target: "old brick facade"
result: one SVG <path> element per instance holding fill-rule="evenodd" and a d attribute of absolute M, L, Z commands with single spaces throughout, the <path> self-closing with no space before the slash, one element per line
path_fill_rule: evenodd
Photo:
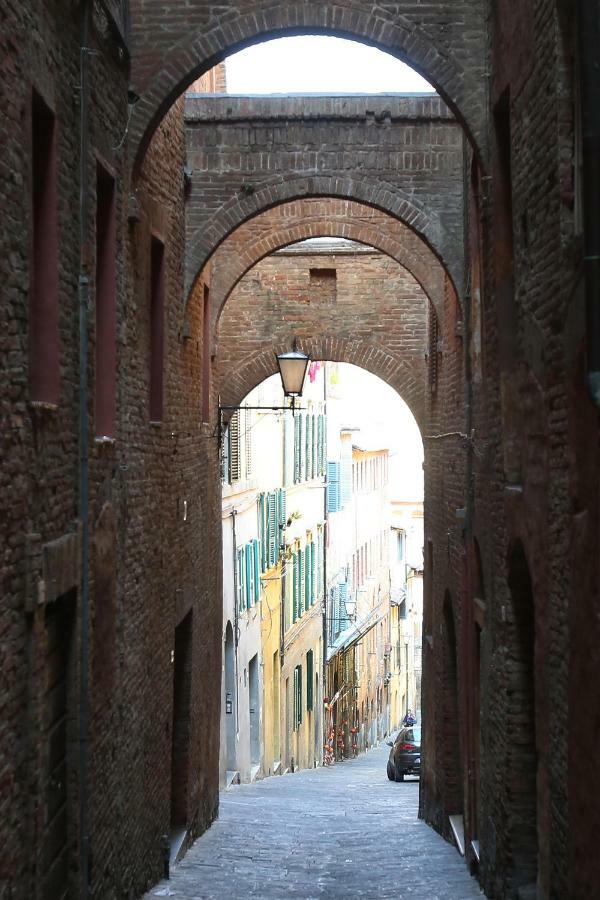
<path fill-rule="evenodd" d="M 600 893 L 595 847 L 600 777 L 595 710 L 599 700 L 598 415 L 585 383 L 595 339 L 586 313 L 581 202 L 598 182 L 580 155 L 579 79 L 586 61 L 578 55 L 575 15 L 564 0 L 334 5 L 309 2 L 169 5 L 157 0 L 84 3 L 0 0 L 1 106 L 1 467 L 0 748 L 1 898 L 49 897 L 61 879 L 75 896 L 136 896 L 163 872 L 163 836 L 183 823 L 192 838 L 216 816 L 221 652 L 219 477 L 215 435 L 217 394 L 233 403 L 273 370 L 273 350 L 287 349 L 294 334 L 315 357 L 355 362 L 395 385 L 416 413 L 425 443 L 424 763 L 420 813 L 446 835 L 450 813 L 464 814 L 468 861 L 490 897 L 509 898 L 537 883 L 538 897 L 592 898 Z M 263 37 L 317 30 L 366 40 L 405 59 L 434 83 L 445 101 L 393 98 L 256 101 L 191 98 L 173 103 L 182 90 L 232 50 Z M 299 270 L 294 251 L 271 252 L 317 234 L 346 237 L 377 248 Z M 114 435 L 96 429 L 96 399 L 114 392 Z M 98 386 L 96 377 L 114 350 L 117 376 Z M 335 298 L 330 276 L 309 280 L 311 270 L 336 269 Z M 242 348 L 245 363 L 233 376 L 233 348 Z M 106 294 L 114 297 L 114 316 L 96 301 Z M 213 90 L 222 84 L 211 76 L 194 89 Z M 114 241 L 116 266 L 101 264 Z"/>

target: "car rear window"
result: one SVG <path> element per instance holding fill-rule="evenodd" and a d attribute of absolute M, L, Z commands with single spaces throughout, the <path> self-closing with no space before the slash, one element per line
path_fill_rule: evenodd
<path fill-rule="evenodd" d="M 414 726 L 416 727 L 408 728 L 404 733 L 404 739 L 408 742 L 420 744 L 421 738 L 421 728 L 418 726 Z"/>

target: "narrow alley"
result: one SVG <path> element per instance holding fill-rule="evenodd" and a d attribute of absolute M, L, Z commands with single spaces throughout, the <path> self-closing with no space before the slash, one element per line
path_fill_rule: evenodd
<path fill-rule="evenodd" d="M 417 817 L 419 780 L 410 778 L 401 783 L 389 782 L 386 776 L 387 745 L 381 746 L 344 763 L 232 787 L 220 796 L 219 818 L 172 871 L 170 882 L 163 881 L 145 896 L 149 898 L 169 896 L 183 900 L 253 897 L 268 898 L 387 898 L 419 900 L 462 900 L 483 896 L 476 881 L 470 877 L 457 850 Z"/>

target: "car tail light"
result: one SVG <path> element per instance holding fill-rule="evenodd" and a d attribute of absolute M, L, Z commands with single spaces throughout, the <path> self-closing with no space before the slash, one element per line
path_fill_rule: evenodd
<path fill-rule="evenodd" d="M 415 750 L 417 746 L 411 743 L 403 743 L 401 744 L 400 744 L 398 749 L 407 751 L 410 750 Z"/>

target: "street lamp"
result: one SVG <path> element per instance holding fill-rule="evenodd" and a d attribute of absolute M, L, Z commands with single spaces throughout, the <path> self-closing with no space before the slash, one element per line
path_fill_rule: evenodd
<path fill-rule="evenodd" d="M 244 409 L 268 411 L 282 411 L 290 409 L 295 413 L 295 399 L 302 396 L 306 373 L 310 360 L 308 355 L 297 349 L 295 340 L 293 350 L 282 353 L 276 354 L 277 363 L 285 397 L 291 397 L 291 406 L 222 406 L 219 402 L 218 413 L 218 436 L 219 448 L 222 444 L 223 430 L 223 412 Z"/>

